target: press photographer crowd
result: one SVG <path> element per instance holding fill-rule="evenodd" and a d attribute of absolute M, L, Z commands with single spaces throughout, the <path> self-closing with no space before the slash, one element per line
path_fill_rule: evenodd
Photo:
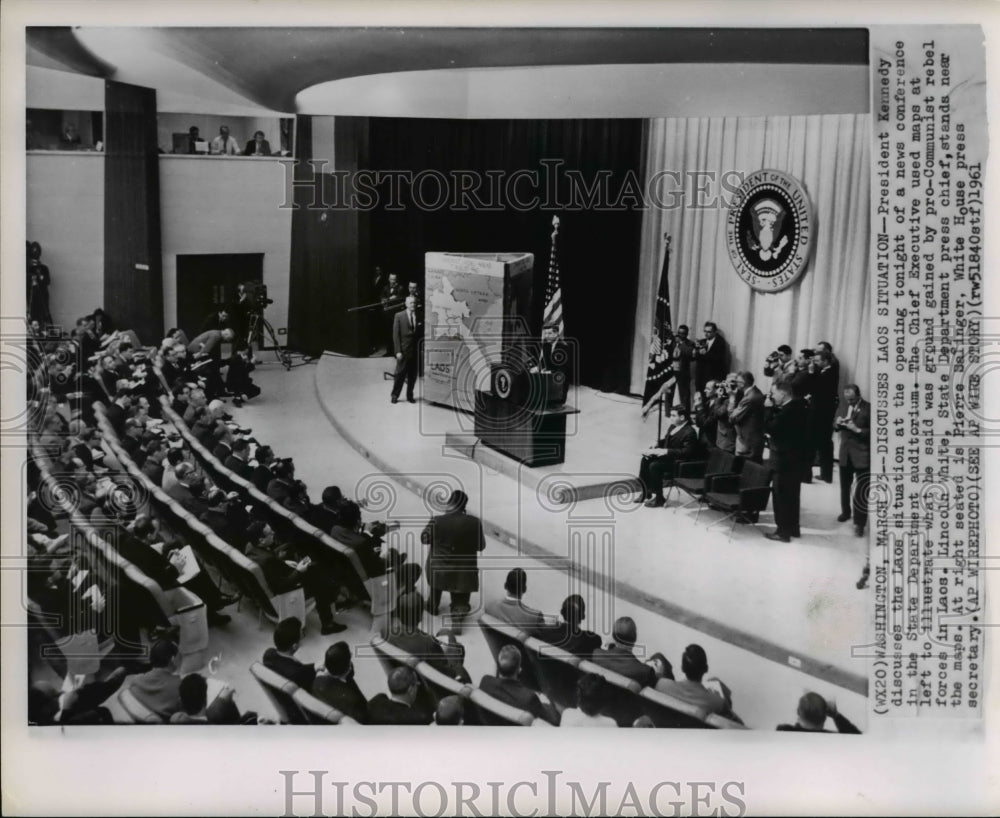
<path fill-rule="evenodd" d="M 676 394 L 666 435 L 642 455 L 639 476 L 645 491 L 636 499 L 651 508 L 665 505 L 664 488 L 676 488 L 689 494 L 696 491 L 725 508 L 724 494 L 729 496 L 734 521 L 754 522 L 771 498 L 776 528 L 764 536 L 785 543 L 802 536 L 800 522 L 801 486 L 816 481 L 834 482 L 834 434 L 841 438 L 837 458 L 840 498 L 839 523 L 852 522 L 855 536 L 865 536 L 870 478 L 870 406 L 855 383 L 840 387 L 840 365 L 830 343 L 822 341 L 795 354 L 789 345 L 781 345 L 765 358 L 762 375 L 770 380 L 767 395 L 759 388 L 757 378 L 749 371 L 729 372 L 730 350 L 713 322 L 705 322 L 703 339 L 690 341 L 688 326 L 681 325 L 667 343 L 672 374 L 662 399 L 668 405 Z M 712 486 L 711 475 L 738 475 L 738 482 L 726 478 L 723 485 Z M 698 474 L 685 472 L 685 461 L 699 462 Z M 866 566 L 857 588 L 866 586 L 869 570 Z"/>

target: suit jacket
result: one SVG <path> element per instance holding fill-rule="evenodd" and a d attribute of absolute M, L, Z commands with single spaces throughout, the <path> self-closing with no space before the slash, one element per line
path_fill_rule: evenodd
<path fill-rule="evenodd" d="M 433 721 L 433 713 L 395 701 L 384 693 L 380 693 L 368 702 L 369 723 L 375 725 L 405 724 L 414 725 L 430 725 Z"/>
<path fill-rule="evenodd" d="M 694 355 L 694 344 L 689 340 L 683 340 L 678 337 L 675 337 L 671 358 L 671 369 L 675 372 L 683 376 L 690 377 L 691 366 Z"/>
<path fill-rule="evenodd" d="M 516 626 L 529 633 L 535 635 L 536 630 L 544 624 L 544 619 L 541 612 L 525 605 L 518 600 L 512 600 L 506 597 L 504 599 L 488 604 L 485 609 L 486 613 L 510 624 Z"/>
<path fill-rule="evenodd" d="M 599 648 L 593 651 L 591 661 L 599 666 L 619 673 L 645 686 L 654 684 L 656 680 L 654 669 L 638 660 L 630 650 L 618 646 L 613 643 L 606 648 Z"/>
<path fill-rule="evenodd" d="M 252 475 L 252 470 L 247 461 L 239 458 L 231 453 L 224 461 L 225 467 L 242 478 L 248 480 Z"/>
<path fill-rule="evenodd" d="M 168 719 L 176 712 L 181 711 L 181 704 L 179 690 L 181 677 L 164 668 L 154 668 L 149 671 L 133 678 L 129 686 L 130 690 L 141 703 L 158 714 L 164 719 Z"/>
<path fill-rule="evenodd" d="M 828 431 L 831 422 L 836 413 L 839 402 L 838 391 L 838 376 L 832 366 L 813 374 L 812 389 L 812 404 L 816 420 L 821 422 L 824 431 Z"/>
<path fill-rule="evenodd" d="M 368 703 L 354 679 L 345 682 L 326 673 L 318 673 L 312 685 L 312 695 L 349 717 L 363 724 L 368 722 Z"/>
<path fill-rule="evenodd" d="M 462 593 L 471 593 L 479 590 L 479 582 L 477 554 L 485 548 L 485 541 L 480 520 L 474 516 L 461 512 L 450 512 L 432 519 L 422 533 L 420 541 L 431 546 L 425 567 L 425 575 L 430 586 L 437 590 Z"/>
<path fill-rule="evenodd" d="M 731 453 L 735 453 L 736 441 L 736 430 L 730 418 L 728 396 L 714 398 L 711 408 L 711 412 L 714 418 L 716 426 L 716 435 L 715 444 L 718 448 Z"/>
<path fill-rule="evenodd" d="M 270 482 L 275 478 L 272 472 L 266 465 L 258 464 L 253 470 L 251 474 L 250 480 L 259 491 L 266 493 Z"/>
<path fill-rule="evenodd" d="M 263 654 L 262 663 L 270 669 L 306 690 L 310 690 L 316 675 L 316 670 L 314 666 L 305 664 L 292 657 L 288 657 L 281 654 L 274 648 L 269 648 Z"/>
<path fill-rule="evenodd" d="M 767 433 L 770 438 L 770 463 L 775 470 L 784 472 L 799 471 L 803 468 L 803 463 L 809 443 L 809 413 L 804 400 L 796 397 L 774 411 L 766 426 Z"/>
<path fill-rule="evenodd" d="M 698 439 L 697 432 L 694 426 L 689 422 L 678 428 L 669 429 L 666 436 L 660 440 L 658 448 L 666 449 L 669 456 L 678 461 L 688 460 L 697 455 L 698 449 Z"/>
<path fill-rule="evenodd" d="M 247 144 L 243 155 L 250 156 L 256 155 L 256 140 L 252 139 L 246 143 Z M 261 155 L 270 157 L 271 153 L 270 145 L 267 139 L 261 141 Z"/>
<path fill-rule="evenodd" d="M 395 352 L 403 355 L 404 358 L 410 358 L 416 355 L 422 330 L 422 321 L 418 313 L 414 311 L 414 327 L 411 328 L 408 313 L 405 309 L 395 314 L 393 321 L 393 339 Z"/>
<path fill-rule="evenodd" d="M 479 687 L 483 692 L 505 703 L 526 711 L 555 725 L 559 724 L 559 716 L 553 707 L 545 705 L 540 699 L 538 695 L 519 680 L 492 676 L 487 675 L 482 678 Z"/>
<path fill-rule="evenodd" d="M 870 468 L 870 422 L 871 418 L 870 403 L 860 398 L 854 409 L 852 419 L 855 425 L 859 428 L 861 432 L 854 432 L 844 428 L 840 428 L 840 444 L 838 460 L 841 465 L 849 464 L 857 469 Z M 852 408 L 846 403 L 838 415 L 838 419 L 845 419 Z"/>
<path fill-rule="evenodd" d="M 426 662 L 432 667 L 452 677 L 452 669 L 441 645 L 436 638 L 419 629 L 408 631 L 400 627 L 398 623 L 394 623 L 394 627 L 382 629 L 381 636 L 392 645 L 401 650 Z"/>
<path fill-rule="evenodd" d="M 370 577 L 379 576 L 385 572 L 385 565 L 379 554 L 381 542 L 370 535 L 359 531 L 352 530 L 335 523 L 327 532 L 332 538 L 351 549 L 358 555 L 366 574 Z"/>
<path fill-rule="evenodd" d="M 698 383 L 703 384 L 710 380 L 717 380 L 724 379 L 728 373 L 729 350 L 727 342 L 717 334 L 710 348 L 705 352 L 697 356 L 698 376 Z"/>
<path fill-rule="evenodd" d="M 601 638 L 593 632 L 581 629 L 572 629 L 568 623 L 560 621 L 555 627 L 540 628 L 537 632 L 537 637 L 560 649 L 580 657 L 590 659 L 594 651 L 601 647 Z"/>
<path fill-rule="evenodd" d="M 735 454 L 742 456 L 758 456 L 763 451 L 764 443 L 764 432 L 765 396 L 755 385 L 746 390 L 734 409 L 729 412 L 729 420 L 735 428 L 736 432 Z"/>

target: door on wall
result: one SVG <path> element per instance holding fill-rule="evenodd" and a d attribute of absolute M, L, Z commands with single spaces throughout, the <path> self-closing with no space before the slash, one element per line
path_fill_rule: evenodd
<path fill-rule="evenodd" d="M 191 339 L 200 332 L 203 323 L 210 313 L 231 305 L 236 297 L 237 285 L 242 282 L 262 283 L 264 253 L 250 253 L 246 254 L 193 254 L 177 256 L 177 324 Z"/>

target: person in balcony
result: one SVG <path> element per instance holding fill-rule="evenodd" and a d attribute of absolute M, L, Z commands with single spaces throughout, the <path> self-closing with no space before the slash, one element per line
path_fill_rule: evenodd
<path fill-rule="evenodd" d="M 209 148 L 210 155 L 240 155 L 241 151 L 235 138 L 231 137 L 229 127 L 225 125 L 221 125 L 219 131 L 219 135 L 212 139 Z"/>
<path fill-rule="evenodd" d="M 271 151 L 269 143 L 265 138 L 264 131 L 258 130 L 254 133 L 253 139 L 247 143 L 244 153 L 247 156 L 271 156 Z"/>

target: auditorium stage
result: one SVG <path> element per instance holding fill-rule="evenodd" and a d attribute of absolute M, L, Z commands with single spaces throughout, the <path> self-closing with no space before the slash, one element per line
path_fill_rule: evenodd
<path fill-rule="evenodd" d="M 369 512 L 393 517 L 393 494 L 401 487 L 425 497 L 428 515 L 434 507 L 426 498 L 460 486 L 470 495 L 469 509 L 483 518 L 487 534 L 567 575 L 567 591 L 585 593 L 591 600 L 591 628 L 602 629 L 614 619 L 613 606 L 601 603 L 599 588 L 612 588 L 614 596 L 764 657 L 864 695 L 867 687 L 865 660 L 852 658 L 850 646 L 867 644 L 867 592 L 855 588 L 867 551 L 867 539 L 853 537 L 850 523 L 838 524 L 838 486 L 815 482 L 802 488 L 802 538 L 787 545 L 766 540 L 762 533 L 774 528 L 770 510 L 761 515 L 759 527 L 737 525 L 729 538 L 729 522 L 708 527 L 723 515 L 673 498 L 664 509 L 648 509 L 630 502 L 639 452 L 655 441 L 656 417 L 641 421 L 638 400 L 581 387 L 570 392 L 578 412 L 568 426 L 566 463 L 534 470 L 505 461 L 501 455 L 474 445 L 471 416 L 424 402 L 390 404 L 390 383 L 382 375 L 394 364 L 389 358 L 355 359 L 326 354 L 316 364 L 316 394 L 334 429 L 372 464 L 372 473 L 356 486 L 357 495 L 370 498 Z M 398 543 L 420 548 L 413 535 L 428 517 L 403 521 Z M 485 582 L 500 585 L 509 561 L 496 565 L 498 575 L 490 577 L 489 550 L 481 561 Z"/>

